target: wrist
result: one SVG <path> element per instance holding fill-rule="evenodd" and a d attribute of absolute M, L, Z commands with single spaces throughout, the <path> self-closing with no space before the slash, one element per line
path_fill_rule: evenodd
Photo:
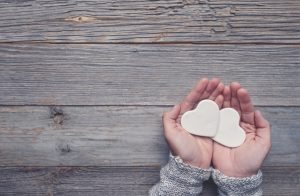
<path fill-rule="evenodd" d="M 175 156 L 170 153 L 169 158 L 169 164 L 174 165 L 176 165 L 177 168 L 183 171 L 188 172 L 192 171 L 197 173 L 200 172 L 200 173 L 205 172 L 205 173 L 207 172 L 211 173 L 211 172 L 213 168 L 212 167 L 204 168 L 199 166 L 201 165 L 193 165 L 185 161 L 179 156 Z M 174 164 L 175 163 L 177 164 Z"/>
<path fill-rule="evenodd" d="M 206 169 L 210 168 L 210 165 L 212 164 L 203 162 L 191 161 L 184 161 L 183 159 L 183 162 L 194 167 L 203 168 L 201 169 Z"/>
<path fill-rule="evenodd" d="M 223 170 L 220 168 L 214 168 L 218 170 L 225 175 L 229 177 L 242 178 L 249 177 L 257 174 L 259 170 L 247 171 L 237 171 L 227 170 Z"/>
<path fill-rule="evenodd" d="M 224 164 L 220 165 L 219 163 L 218 165 L 214 164 L 214 168 L 219 171 L 223 174 L 229 177 L 242 178 L 243 178 L 255 175 L 258 173 L 259 169 L 246 169 L 240 168 L 237 166 L 224 166 Z"/>
<path fill-rule="evenodd" d="M 203 156 L 199 156 L 191 155 L 185 156 L 177 153 L 171 152 L 170 156 L 171 155 L 175 157 L 178 156 L 182 161 L 184 163 L 191 166 L 204 169 L 209 169 L 211 166 L 211 157 Z"/>

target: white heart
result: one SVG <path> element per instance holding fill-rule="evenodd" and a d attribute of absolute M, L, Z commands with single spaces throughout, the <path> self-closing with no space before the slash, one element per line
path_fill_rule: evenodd
<path fill-rule="evenodd" d="M 190 133 L 196 135 L 203 136 L 212 137 L 216 136 L 219 124 L 219 120 L 220 114 L 218 106 L 214 101 L 210 100 L 207 99 L 200 102 L 197 107 L 193 110 L 184 113 L 181 119 L 181 123 L 182 127 Z"/>
<path fill-rule="evenodd" d="M 202 136 L 211 137 L 215 141 L 225 146 L 230 147 L 236 147 L 240 146 L 245 141 L 246 135 L 243 129 L 239 125 L 240 117 L 237 111 L 232 108 L 225 108 L 220 111 L 217 104 L 213 101 L 206 99 L 207 100 L 202 100 L 194 110 L 184 113 L 181 119 L 181 123 L 182 127 L 190 133 L 195 135 Z"/>
<path fill-rule="evenodd" d="M 241 145 L 244 141 L 246 137 L 246 135 L 244 131 L 239 125 L 240 117 L 238 112 L 232 108 L 225 108 L 220 111 L 220 120 L 218 130 L 216 136 L 212 138 L 214 140 L 219 143 L 228 147 L 237 147 Z"/>

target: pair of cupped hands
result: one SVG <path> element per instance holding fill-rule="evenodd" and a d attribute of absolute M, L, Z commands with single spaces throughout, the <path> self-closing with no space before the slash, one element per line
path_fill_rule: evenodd
<path fill-rule="evenodd" d="M 240 84 L 236 82 L 231 83 L 230 86 L 226 86 L 216 78 L 209 80 L 206 77 L 198 82 L 194 88 L 180 104 L 174 106 L 171 111 L 165 112 L 163 116 L 164 134 L 171 151 L 174 156 L 178 156 L 186 163 L 192 166 L 199 167 L 203 169 L 207 169 L 212 166 L 227 176 L 234 177 L 246 177 L 257 174 L 271 147 L 271 130 L 269 122 L 263 116 L 260 111 L 256 110 L 253 105 L 248 92 L 245 88 L 242 88 Z M 240 125 L 244 130 L 246 134 L 246 138 L 244 142 L 241 146 L 234 148 L 227 147 L 215 142 L 210 138 L 192 135 L 183 128 L 180 121 L 183 114 L 187 111 L 194 109 L 202 99 L 209 99 L 216 102 L 220 109 L 230 107 L 239 112 L 241 118 Z"/>

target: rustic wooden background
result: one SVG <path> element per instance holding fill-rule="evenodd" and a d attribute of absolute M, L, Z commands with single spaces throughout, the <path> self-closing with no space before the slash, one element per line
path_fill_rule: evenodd
<path fill-rule="evenodd" d="M 300 195 L 300 21 L 300 0 L 165 0 L 157 1 L 135 0 L 62 0 L 58 1 L 42 0 L 0 0 L 0 187 L 0 195 L 134 195 L 146 195 L 149 188 L 159 180 L 159 168 L 166 163 L 168 150 L 162 134 L 161 116 L 163 111 L 181 100 L 201 77 L 219 77 L 227 84 L 232 81 L 239 81 L 250 91 L 254 102 L 263 112 L 272 124 L 273 147 L 263 167 L 264 177 L 263 187 L 265 195 Z M 216 195 L 216 186 L 210 181 L 205 184 L 204 195 Z"/>

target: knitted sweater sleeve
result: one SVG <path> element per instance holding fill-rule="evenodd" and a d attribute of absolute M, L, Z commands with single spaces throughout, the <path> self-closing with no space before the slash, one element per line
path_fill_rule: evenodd
<path fill-rule="evenodd" d="M 212 172 L 212 177 L 215 183 L 218 187 L 218 190 L 219 196 L 261 196 L 262 194 L 262 190 L 261 186 L 262 182 L 262 172 L 259 170 L 257 174 L 249 177 L 241 178 L 230 177 L 226 176 L 219 171 L 215 169 Z"/>
<path fill-rule="evenodd" d="M 150 189 L 149 194 L 151 196 L 165 196 L 169 195 L 184 196 L 188 195 L 193 196 L 199 195 L 202 191 L 202 187 L 203 181 L 208 180 L 210 176 L 211 172 L 211 168 L 209 169 L 203 169 L 191 166 L 183 162 L 181 158 L 170 155 L 168 164 L 163 167 L 160 172 L 160 182 L 155 185 Z"/>

